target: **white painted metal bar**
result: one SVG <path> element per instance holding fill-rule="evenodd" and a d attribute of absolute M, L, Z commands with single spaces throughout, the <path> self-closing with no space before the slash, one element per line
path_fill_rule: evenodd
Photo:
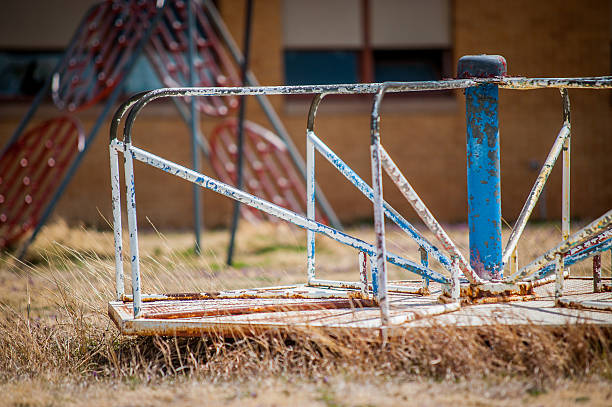
<path fill-rule="evenodd" d="M 314 132 L 309 131 L 307 138 L 314 146 L 319 153 L 333 166 L 367 198 L 372 201 L 374 196 L 372 188 L 360 177 L 338 156 L 324 143 L 318 138 Z M 445 267 L 450 272 L 451 263 L 449 259 L 436 247 L 420 234 L 417 229 L 384 200 L 383 205 L 385 215 L 411 237 L 419 246 L 423 248 Z"/>
<path fill-rule="evenodd" d="M 495 78 L 479 79 L 484 83 L 498 83 L 499 87 L 506 89 L 525 90 L 551 88 L 556 88 L 591 89 L 595 88 L 602 89 L 608 89 L 612 88 L 612 76 L 603 76 L 599 77 L 587 77 L 565 78 L 533 78 L 517 77 Z"/>
<path fill-rule="evenodd" d="M 555 280 L 555 299 L 557 300 L 561 298 L 563 294 L 565 272 L 564 259 L 563 255 L 559 254 L 556 257 Z"/>
<path fill-rule="evenodd" d="M 133 312 L 135 318 L 141 317 L 141 286 L 138 242 L 136 210 L 135 193 L 135 184 L 133 164 L 133 147 L 128 143 L 124 143 L 124 149 L 126 192 L 126 197 L 128 224 L 130 247 L 130 257 L 132 280 Z"/>
<path fill-rule="evenodd" d="M 372 257 L 376 251 L 374 246 L 336 229 L 309 219 L 302 215 L 298 214 L 207 176 L 133 146 L 130 146 L 132 157 L 137 160 L 194 183 L 247 205 L 263 211 L 306 229 L 312 229 L 315 233 L 319 233 L 329 237 L 341 243 L 365 252 Z M 447 278 L 432 270 L 423 267 L 419 264 L 392 253 L 387 252 L 387 261 L 414 273 L 426 276 L 432 280 L 442 283 L 448 283 Z M 118 146 L 125 146 L 122 142 L 115 140 L 111 143 Z"/>
<path fill-rule="evenodd" d="M 460 273 L 460 261 L 457 256 L 453 256 L 451 260 L 453 265 L 451 275 L 451 299 L 455 302 L 459 302 L 460 298 L 460 281 L 459 277 Z"/>
<path fill-rule="evenodd" d="M 120 179 L 118 157 L 118 153 L 114 146 L 109 146 L 110 158 L 111 185 L 112 201 L 113 223 L 115 254 L 115 271 L 116 293 L 116 297 L 118 301 L 122 299 L 125 293 L 124 282 L 123 260 L 122 249 L 122 225 L 121 214 L 120 191 Z"/>
<path fill-rule="evenodd" d="M 314 279 L 308 286 L 319 287 L 346 289 L 352 289 L 362 291 L 363 285 L 361 281 L 357 282 L 345 281 L 318 279 Z M 404 285 L 394 284 L 387 284 L 388 292 L 410 294 L 418 294 L 420 293 L 419 289 L 415 289 Z M 368 282 L 367 289 L 369 291 L 375 292 L 372 283 Z M 369 256 L 366 256 L 366 262 L 367 260 Z"/>
<path fill-rule="evenodd" d="M 580 244 L 598 233 L 607 229 L 612 223 L 612 208 L 603 215 L 580 230 L 576 232 L 558 245 L 545 253 L 526 266 L 522 268 L 519 272 L 504 278 L 504 282 L 514 282 L 525 278 L 535 273 L 544 266 L 555 260 L 558 254 L 563 254 L 570 250 L 573 246 Z"/>
<path fill-rule="evenodd" d="M 601 277 L 601 256 L 602 255 L 598 254 L 593 257 L 593 261 L 592 267 L 593 275 L 593 292 L 598 293 L 602 291 L 603 285 Z"/>
<path fill-rule="evenodd" d="M 570 207 L 570 200 L 571 180 L 570 176 L 571 142 L 571 130 L 563 145 L 563 160 L 562 183 L 562 238 L 566 242 L 570 235 L 570 220 L 571 216 Z M 567 89 L 564 88 L 560 90 L 563 101 L 563 105 L 564 121 L 570 130 L 570 104 Z"/>
<path fill-rule="evenodd" d="M 382 173 L 380 135 L 380 117 L 378 113 L 379 107 L 385 92 L 384 86 L 376 95 L 373 105 L 371 120 L 371 148 L 370 146 L 373 197 L 373 202 L 376 255 L 376 261 L 378 272 L 378 297 L 381 316 L 381 324 L 384 328 L 389 325 L 389 308 L 387 292 L 386 242 L 385 241 L 385 217 L 383 207 L 383 194 Z"/>
<path fill-rule="evenodd" d="M 584 241 L 571 247 L 571 248 L 564 253 L 565 258 L 564 263 L 567 272 L 568 266 L 584 260 L 595 255 L 595 254 L 604 252 L 608 250 L 612 247 L 612 228 L 595 234 L 589 237 Z M 554 264 L 550 263 L 542 267 L 535 273 L 522 281 L 536 281 L 540 282 L 555 271 Z"/>
<path fill-rule="evenodd" d="M 312 221 L 316 221 L 315 202 L 316 197 L 315 193 L 316 189 L 315 178 L 315 149 L 313 144 L 307 137 L 306 142 L 307 168 L 306 169 L 306 186 L 307 218 Z M 307 233 L 307 254 L 308 258 L 307 269 L 307 277 L 309 282 L 315 279 L 315 232 L 308 228 Z"/>
<path fill-rule="evenodd" d="M 421 265 L 423 265 L 423 267 L 429 267 L 429 263 L 428 254 L 426 250 L 420 246 L 419 250 L 421 262 Z M 425 293 L 429 290 L 429 279 L 425 277 L 422 277 L 422 288 Z"/>
<path fill-rule="evenodd" d="M 360 275 L 361 291 L 363 296 L 366 297 L 368 293 L 367 267 L 367 256 L 365 252 L 360 251 L 358 257 Z"/>
<path fill-rule="evenodd" d="M 534 184 L 515 224 L 512 230 L 502 256 L 502 265 L 507 264 L 518 243 L 531 214 L 536 205 L 540 195 L 554 166 L 557 159 L 570 135 L 570 127 L 569 123 L 565 123 L 558 134 Z"/>

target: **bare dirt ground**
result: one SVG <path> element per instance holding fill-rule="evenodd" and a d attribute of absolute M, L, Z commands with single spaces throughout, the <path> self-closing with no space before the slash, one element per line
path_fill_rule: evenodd
<path fill-rule="evenodd" d="M 359 406 L 412 405 L 612 405 L 612 329 L 581 326 L 553 328 L 495 326 L 469 330 L 444 327 L 407 331 L 405 337 L 383 345 L 377 337 L 326 336 L 304 333 L 283 332 L 252 338 L 128 338 L 120 336 L 106 314 L 106 304 L 114 296 L 113 245 L 111 233 L 68 227 L 59 221 L 44 229 L 23 265 L 6 253 L 0 260 L 0 405 L 17 406 L 91 405 L 231 405 L 260 406 L 284 405 Z M 240 232 L 235 267 L 224 266 L 227 231 L 206 231 L 202 256 L 194 255 L 189 232 L 158 234 L 154 230 L 141 234 L 143 286 L 146 293 L 202 291 L 287 284 L 305 281 L 305 232 L 282 225 L 244 226 Z M 323 278 L 357 280 L 357 256 L 354 251 L 322 239 L 317 242 L 317 270 Z M 554 225 L 531 225 L 518 249 L 523 263 L 554 243 L 560 233 Z M 388 249 L 418 258 L 417 246 L 395 229 L 388 232 Z M 468 245 L 465 226 L 449 227 L 449 233 L 464 251 Z M 350 233 L 372 241 L 370 228 L 352 228 Z M 610 253 L 603 254 L 603 275 L 610 276 Z M 589 274 L 589 263 L 572 267 L 572 274 Z M 391 279 L 415 278 L 393 268 Z"/>

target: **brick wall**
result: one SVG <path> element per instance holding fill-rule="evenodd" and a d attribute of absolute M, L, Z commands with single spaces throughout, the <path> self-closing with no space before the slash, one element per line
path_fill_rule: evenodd
<path fill-rule="evenodd" d="M 575 76 L 606 75 L 610 73 L 610 5 L 608 0 L 575 2 L 571 1 L 514 2 L 464 0 L 453 3 L 454 62 L 461 54 L 496 53 L 506 56 L 510 74 L 526 76 Z M 390 98 L 383 103 L 381 126 L 384 145 L 435 215 L 442 221 L 453 222 L 466 220 L 465 116 L 463 95 L 458 90 L 453 97 L 436 100 Z M 542 163 L 561 125 L 561 101 L 557 90 L 515 91 L 500 92 L 500 121 L 502 160 L 502 205 L 504 217 L 510 222 L 517 216 L 537 174 L 529 165 L 534 161 Z M 612 99 L 609 91 L 576 91 L 570 91 L 572 106 L 572 215 L 591 219 L 612 205 Z M 103 216 L 110 220 L 110 195 L 107 141 L 108 128 L 104 127 L 54 213 L 73 223 L 104 226 Z M 370 98 L 324 101 L 317 119 L 316 133 L 365 179 L 370 182 L 370 168 L 368 159 Z M 190 227 L 192 220 L 191 185 L 150 168 L 136 165 L 136 183 L 139 223 L 148 225 L 148 219 L 158 227 Z M 283 83 L 281 0 L 255 1 L 252 43 L 252 68 L 263 86 Z M 189 164 L 191 159 L 188 131 L 170 105 L 155 102 L 143 112 L 135 127 L 136 144 L 178 162 Z M 371 218 L 371 204 L 326 163 L 319 159 L 316 177 L 342 220 L 348 222 Z M 272 101 L 298 147 L 303 152 L 308 101 L 287 100 L 277 96 Z M 204 220 L 209 227 L 228 223 L 231 205 L 228 200 L 204 191 Z M 236 0 L 220 0 L 220 11 L 237 41 L 241 45 L 245 2 Z M 0 111 L 0 142 L 8 138 L 27 106 L 3 106 Z M 552 173 L 546 192 L 549 218 L 559 218 L 561 182 L 560 167 Z M 391 183 L 384 184 L 385 198 L 409 218 L 414 219 L 414 214 Z M 263 125 L 267 122 L 254 99 L 249 99 L 248 118 Z M 94 110 L 82 116 L 86 127 L 91 126 L 96 115 Z M 214 127 L 215 119 L 204 119 L 202 125 L 205 133 Z M 41 117 L 52 116 L 52 109 L 43 108 Z M 204 172 L 213 174 L 208 165 L 204 163 Z"/>

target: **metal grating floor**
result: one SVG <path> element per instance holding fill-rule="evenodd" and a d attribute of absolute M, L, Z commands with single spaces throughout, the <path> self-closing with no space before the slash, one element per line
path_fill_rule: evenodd
<path fill-rule="evenodd" d="M 289 328 L 296 329 L 376 329 L 381 327 L 379 309 L 369 300 L 360 299 L 357 290 L 334 289 L 299 285 L 293 286 L 231 291 L 221 293 L 194 295 L 182 295 L 183 300 L 170 296 L 160 296 L 143 301 L 143 317 L 138 319 L 132 317 L 131 302 L 109 302 L 109 314 L 123 334 L 134 335 L 173 335 L 196 336 L 207 334 L 246 334 L 264 330 Z M 425 296 L 416 294 L 390 292 L 391 331 L 420 326 L 435 325 L 475 326 L 491 324 L 505 324 L 516 325 L 525 324 L 558 325 L 577 323 L 612 325 L 612 310 L 588 310 L 583 307 L 574 308 L 556 307 L 554 300 L 554 282 L 535 288 L 536 299 L 499 303 L 462 306 L 437 302 L 441 291 L 440 285 L 435 283 L 430 286 L 431 293 Z M 574 302 L 587 301 L 600 301 L 612 303 L 612 292 L 592 293 L 592 280 L 568 279 L 565 283 L 564 299 Z M 393 282 L 397 286 L 418 289 L 421 282 Z"/>

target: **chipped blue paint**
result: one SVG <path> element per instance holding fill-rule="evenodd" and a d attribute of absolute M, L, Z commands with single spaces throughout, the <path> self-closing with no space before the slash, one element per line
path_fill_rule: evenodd
<path fill-rule="evenodd" d="M 372 290 L 374 298 L 378 297 L 379 288 L 378 273 L 378 269 L 377 267 L 375 258 L 373 256 L 369 256 L 371 272 L 372 288 Z"/>
<path fill-rule="evenodd" d="M 312 132 L 308 132 L 308 140 L 313 143 L 315 147 L 333 166 L 367 198 L 372 201 L 374 196 L 372 188 L 358 175 L 338 156 Z M 422 247 L 444 266 L 450 273 L 451 269 L 451 264 L 450 259 L 443 254 L 438 248 L 433 245 L 426 239 L 404 218 L 392 207 L 385 201 L 383 205 L 385 216 L 413 238 L 418 245 Z"/>
<path fill-rule="evenodd" d="M 298 226 L 329 237 L 343 244 L 365 252 L 370 256 L 375 256 L 376 250 L 374 246 L 338 230 L 310 219 L 233 187 L 157 156 L 136 147 L 130 146 L 131 156 L 135 159 L 196 184 L 230 198 L 290 222 Z M 386 258 L 388 262 L 436 282 L 447 283 L 448 279 L 443 275 L 412 261 L 395 254 L 388 252 Z M 134 207 L 134 223 L 135 221 L 135 205 Z M 128 210 L 128 221 L 130 216 Z M 124 144 L 117 141 L 118 144 Z M 131 201 L 135 203 L 132 197 Z"/>
<path fill-rule="evenodd" d="M 470 254 L 470 264 L 479 276 L 488 280 L 502 278 L 501 203 L 500 172 L 500 155 L 498 121 L 498 87 L 494 84 L 486 84 L 466 89 L 467 155 L 468 222 L 469 226 Z"/>
<path fill-rule="evenodd" d="M 141 288 L 138 241 L 136 208 L 135 197 L 135 183 L 133 165 L 134 154 L 129 143 L 124 143 L 123 146 L 125 179 L 129 181 L 126 184 L 127 213 L 128 221 L 128 226 L 130 241 L 130 254 L 132 282 L 133 308 L 134 318 L 139 318 L 141 315 Z"/>
<path fill-rule="evenodd" d="M 316 193 L 315 170 L 315 158 L 314 147 L 311 141 L 307 138 L 306 187 L 307 191 L 306 192 L 307 214 L 308 219 L 315 221 L 316 219 L 315 206 Z M 310 282 L 316 278 L 315 273 L 315 236 L 313 230 L 307 229 L 307 274 L 308 282 Z"/>
<path fill-rule="evenodd" d="M 422 246 L 419 250 L 420 254 L 421 264 L 424 267 L 429 268 L 429 264 L 428 253 Z M 423 288 L 425 289 L 429 289 L 430 280 L 426 277 L 423 278 L 423 279 Z"/>

